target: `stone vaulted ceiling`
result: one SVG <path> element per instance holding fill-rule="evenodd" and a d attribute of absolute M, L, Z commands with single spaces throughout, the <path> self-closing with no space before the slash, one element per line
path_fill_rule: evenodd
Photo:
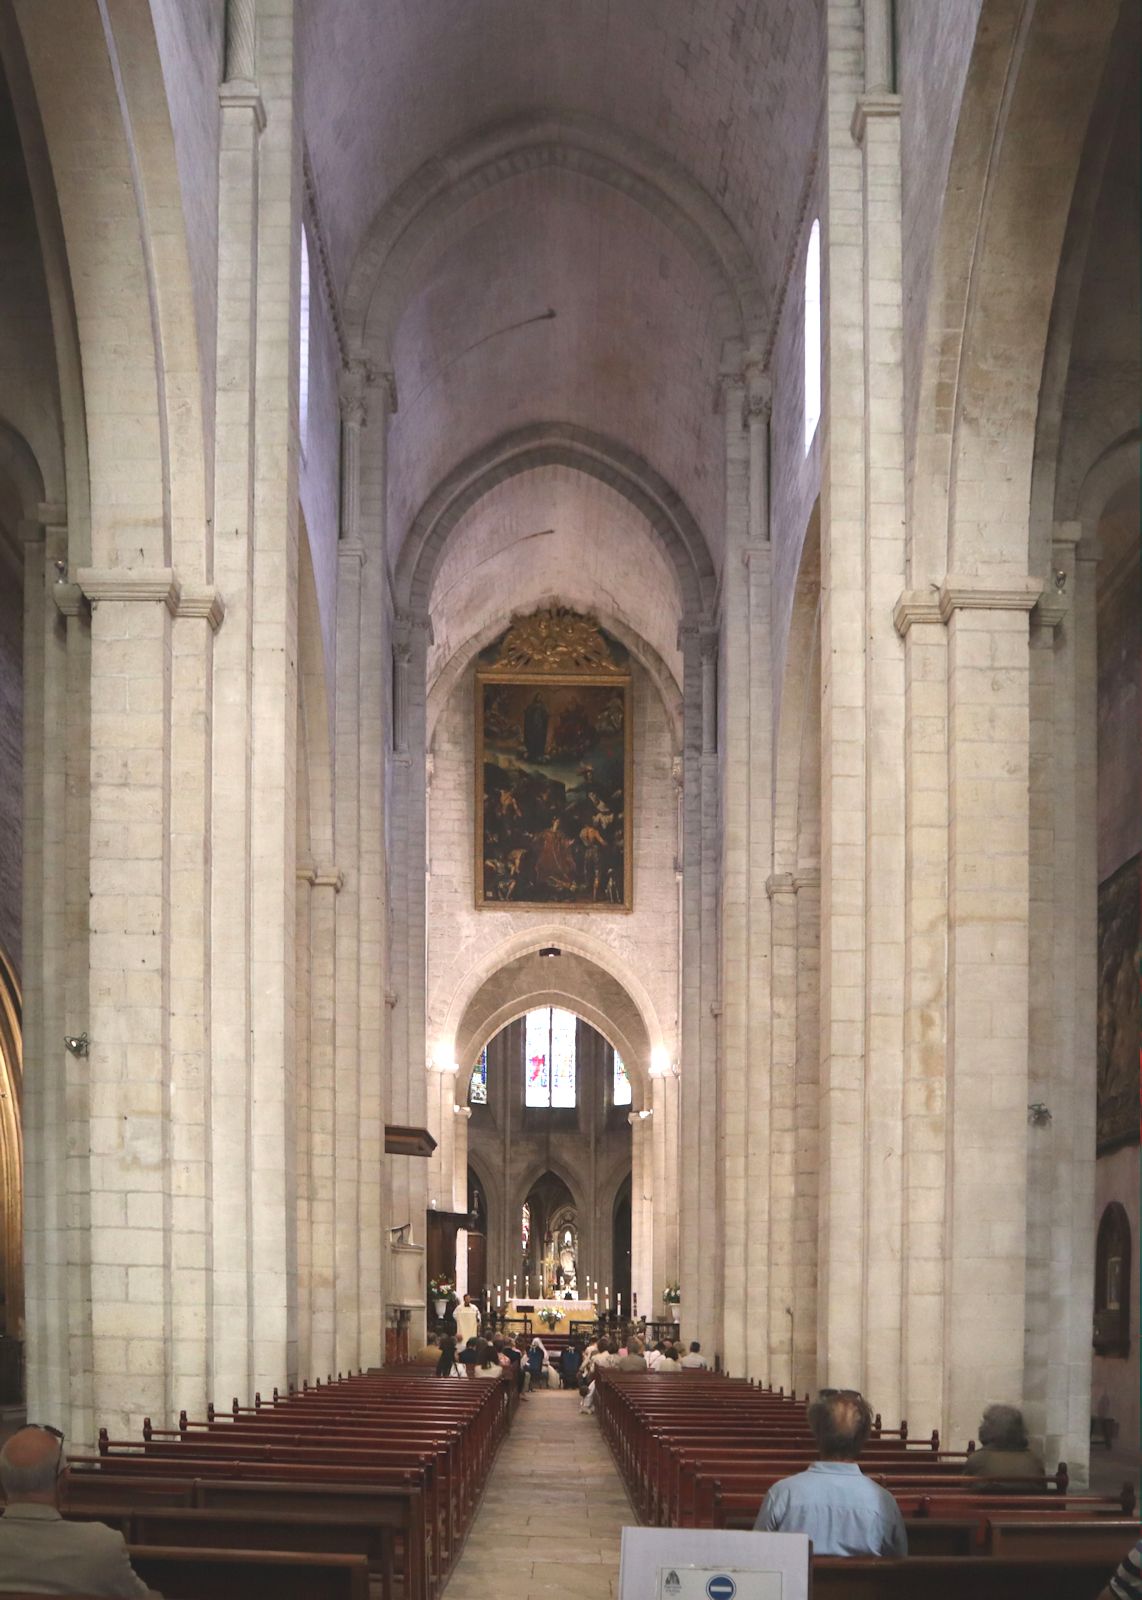
<path fill-rule="evenodd" d="M 353 335 L 395 373 L 400 405 L 389 436 L 389 527 L 394 556 L 417 512 L 444 476 L 512 430 L 542 421 L 589 428 L 642 458 L 685 500 L 718 563 L 723 487 L 721 424 L 712 404 L 726 340 L 742 336 L 765 348 L 812 171 L 818 117 L 821 22 L 817 0 L 391 0 L 308 0 L 302 8 L 305 137 L 334 280 Z M 565 487 L 557 498 L 571 523 L 592 521 L 594 508 L 578 516 Z M 488 150 L 507 158 L 469 182 Z M 543 154 L 519 157 L 527 140 Z"/>

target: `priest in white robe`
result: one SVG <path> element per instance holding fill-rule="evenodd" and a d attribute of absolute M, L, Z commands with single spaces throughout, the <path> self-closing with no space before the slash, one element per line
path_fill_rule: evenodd
<path fill-rule="evenodd" d="M 481 1319 L 479 1308 L 471 1303 L 470 1296 L 465 1292 L 462 1303 L 456 1307 L 453 1314 L 456 1327 L 457 1347 L 458 1351 L 464 1347 L 469 1339 L 479 1336 Z"/>

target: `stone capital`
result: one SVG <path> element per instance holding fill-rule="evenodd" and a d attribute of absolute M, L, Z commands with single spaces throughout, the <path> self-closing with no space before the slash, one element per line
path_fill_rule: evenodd
<path fill-rule="evenodd" d="M 75 576 L 79 587 L 93 605 L 104 602 L 164 604 L 172 616 L 178 615 L 181 592 L 180 582 L 172 568 L 103 568 L 88 567 L 78 569 Z"/>
<path fill-rule="evenodd" d="M 51 585 L 51 591 L 55 605 L 61 614 L 66 617 L 75 617 L 87 612 L 89 604 L 79 584 L 65 582 L 62 578 Z"/>
<path fill-rule="evenodd" d="M 771 899 L 781 896 L 793 896 L 796 892 L 796 886 L 793 874 L 786 872 L 768 876 L 765 883 L 766 894 Z"/>
<path fill-rule="evenodd" d="M 252 117 L 256 130 L 259 134 L 264 131 L 266 124 L 266 115 L 264 103 L 256 84 L 252 81 L 244 79 L 231 79 L 219 84 L 219 101 L 223 111 L 245 111 Z"/>
<path fill-rule="evenodd" d="M 217 633 L 225 616 L 225 601 L 215 585 L 203 585 L 183 584 L 181 590 L 177 610 L 177 617 L 201 618 L 207 621 L 212 632 Z"/>
<path fill-rule="evenodd" d="M 341 372 L 338 381 L 338 393 L 342 418 L 347 425 L 363 427 L 367 420 L 367 390 L 375 380 L 375 372 L 370 363 L 361 359 L 352 359 Z"/>
<path fill-rule="evenodd" d="M 858 146 L 863 143 L 868 121 L 876 119 L 899 119 L 901 112 L 901 96 L 887 91 L 874 91 L 858 95 L 849 127 L 853 140 Z"/>
<path fill-rule="evenodd" d="M 315 888 L 331 888 L 335 894 L 340 893 L 345 881 L 345 876 L 342 870 L 331 864 L 314 865 L 310 881 Z"/>
<path fill-rule="evenodd" d="M 897 633 L 904 638 L 914 625 L 942 625 L 938 593 L 934 588 L 930 590 L 904 590 L 893 608 L 893 620 Z"/>
<path fill-rule="evenodd" d="M 949 575 L 944 579 L 939 592 L 939 611 L 941 620 L 947 624 L 956 610 L 1015 611 L 1031 612 L 1043 592 L 1042 580 L 1030 576 L 1005 579 L 989 579 L 972 576 Z"/>

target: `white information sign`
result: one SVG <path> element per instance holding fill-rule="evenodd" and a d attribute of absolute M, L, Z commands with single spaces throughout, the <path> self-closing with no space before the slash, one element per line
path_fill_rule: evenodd
<path fill-rule="evenodd" d="M 660 1529 L 629 1527 L 623 1529 L 620 1564 L 619 1600 L 808 1600 L 810 1543 L 806 1535 L 761 1533 L 710 1529 Z"/>

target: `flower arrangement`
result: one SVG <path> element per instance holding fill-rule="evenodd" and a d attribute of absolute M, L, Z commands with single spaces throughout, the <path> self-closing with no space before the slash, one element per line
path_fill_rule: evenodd
<path fill-rule="evenodd" d="M 445 1276 L 431 1278 L 428 1285 L 430 1296 L 435 1300 L 447 1300 L 455 1293 L 455 1284 Z"/>
<path fill-rule="evenodd" d="M 677 1282 L 667 1283 L 663 1293 L 663 1303 L 669 1305 L 676 1304 L 680 1304 L 680 1287 Z"/>
<path fill-rule="evenodd" d="M 561 1313 L 553 1308 L 543 1308 L 538 1314 L 538 1319 L 547 1327 L 549 1331 L 553 1331 L 561 1319 Z"/>

